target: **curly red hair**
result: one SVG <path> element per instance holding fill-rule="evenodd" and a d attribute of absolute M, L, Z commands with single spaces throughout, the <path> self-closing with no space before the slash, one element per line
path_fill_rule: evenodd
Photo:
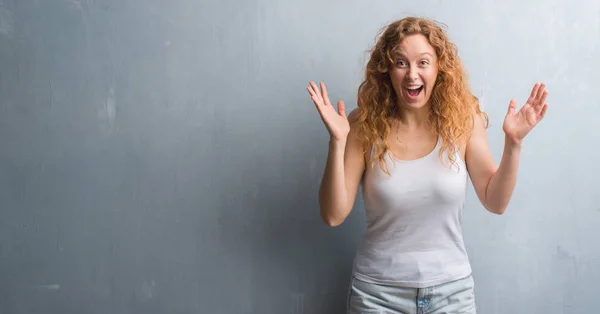
<path fill-rule="evenodd" d="M 387 139 L 391 129 L 391 118 L 397 114 L 397 96 L 391 82 L 389 72 L 394 63 L 392 52 L 402 41 L 405 37 L 415 34 L 421 34 L 425 36 L 436 52 L 438 60 L 438 76 L 429 102 L 430 106 L 429 122 L 433 126 L 434 130 L 441 139 L 440 157 L 446 151 L 451 162 L 455 164 L 458 145 L 469 137 L 474 121 L 474 113 L 484 115 L 487 123 L 487 115 L 480 110 L 478 99 L 470 91 L 466 74 L 464 70 L 455 45 L 449 40 L 447 35 L 437 22 L 423 18 L 408 17 L 389 24 L 379 35 L 375 45 L 370 51 L 370 58 L 365 69 L 365 79 L 360 85 L 358 91 L 358 113 L 354 122 L 360 125 L 359 131 L 363 138 L 365 152 L 371 152 L 374 144 L 377 151 L 365 161 L 371 163 L 378 159 L 383 170 L 389 174 L 385 162 L 385 154 L 390 148 Z"/>

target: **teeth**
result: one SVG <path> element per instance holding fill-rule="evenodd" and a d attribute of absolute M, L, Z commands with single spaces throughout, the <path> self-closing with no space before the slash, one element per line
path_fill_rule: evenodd
<path fill-rule="evenodd" d="M 406 88 L 410 90 L 415 90 L 420 88 L 421 87 L 423 86 L 421 85 L 417 86 L 407 86 Z"/>

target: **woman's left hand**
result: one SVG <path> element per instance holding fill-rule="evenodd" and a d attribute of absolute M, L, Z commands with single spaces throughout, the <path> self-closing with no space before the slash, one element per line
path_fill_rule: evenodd
<path fill-rule="evenodd" d="M 545 83 L 536 83 L 533 88 L 530 96 L 524 106 L 516 113 L 515 112 L 517 102 L 514 98 L 510 102 L 508 111 L 503 124 L 503 131 L 505 132 L 506 138 L 514 144 L 521 144 L 525 136 L 544 118 L 548 105 L 546 102 L 548 92 L 545 88 Z"/>

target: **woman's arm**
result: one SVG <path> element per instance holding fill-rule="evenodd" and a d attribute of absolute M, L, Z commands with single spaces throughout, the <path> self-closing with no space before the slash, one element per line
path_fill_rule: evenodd
<path fill-rule="evenodd" d="M 496 166 L 488 146 L 485 129 L 481 117 L 477 115 L 472 133 L 467 145 L 466 154 L 466 162 L 470 177 L 477 195 L 483 206 L 489 211 L 496 214 L 502 214 L 508 205 L 512 195 L 516 183 L 521 149 L 519 144 L 512 144 L 509 140 L 505 140 L 504 150 L 499 168 Z"/>
<path fill-rule="evenodd" d="M 548 105 L 545 101 L 548 94 L 544 84 L 535 83 L 527 103 L 515 114 L 516 100 L 511 100 L 507 114 L 504 121 L 503 128 L 505 135 L 505 141 L 503 154 L 499 167 L 495 165 L 488 145 L 486 133 L 481 116 L 475 115 L 475 121 L 470 139 L 467 144 L 466 153 L 466 161 L 470 177 L 477 195 L 485 208 L 492 213 L 503 214 L 509 203 L 516 184 L 521 150 L 523 140 L 533 127 L 543 119 Z"/>
<path fill-rule="evenodd" d="M 357 108 L 346 117 L 345 105 L 343 101 L 338 101 L 338 109 L 334 108 L 331 104 L 325 84 L 321 82 L 321 90 L 316 83 L 311 81 L 307 89 L 330 135 L 328 158 L 326 164 L 319 191 L 320 214 L 323 221 L 330 226 L 336 226 L 341 224 L 349 214 L 354 204 L 357 192 L 364 169 L 364 161 L 362 155 L 362 144 L 360 139 L 357 135 L 358 129 L 354 122 L 359 112 Z"/>
<path fill-rule="evenodd" d="M 321 217 L 326 224 L 333 227 L 341 224 L 347 217 L 350 213 L 353 207 L 364 169 L 364 162 L 362 150 L 362 143 L 356 135 L 357 130 L 351 122 L 351 129 L 347 138 L 343 140 L 330 139 L 328 157 L 319 192 L 319 198 Z M 356 114 L 358 109 L 356 109 L 350 113 L 348 118 L 352 122 Z"/>

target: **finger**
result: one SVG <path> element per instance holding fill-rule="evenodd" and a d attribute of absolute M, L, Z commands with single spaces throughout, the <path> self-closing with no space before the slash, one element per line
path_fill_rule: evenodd
<path fill-rule="evenodd" d="M 542 94 L 541 98 L 538 102 L 535 107 L 537 115 L 538 114 L 539 114 L 543 108 L 543 107 L 547 105 L 546 101 L 548 94 L 548 90 L 544 90 Z"/>
<path fill-rule="evenodd" d="M 324 106 L 323 102 L 317 91 L 315 91 L 316 85 L 315 83 L 311 81 L 310 84 L 312 86 L 307 87 L 307 91 L 308 91 L 313 102 L 315 106 L 321 115 L 323 114 L 322 109 Z"/>
<path fill-rule="evenodd" d="M 533 86 L 529 99 L 535 99 L 537 95 L 540 85 L 541 84 L 537 82 L 534 84 L 534 88 Z"/>
<path fill-rule="evenodd" d="M 345 106 L 344 102 L 341 100 L 339 100 L 338 103 L 338 112 L 342 117 L 346 117 Z"/>
<path fill-rule="evenodd" d="M 513 115 L 516 109 L 517 102 L 516 99 L 511 99 L 510 103 L 509 104 L 508 113 L 507 111 L 507 116 L 509 115 Z"/>
<path fill-rule="evenodd" d="M 317 86 L 314 82 L 311 82 L 311 97 L 315 103 L 315 104 L 320 110 L 320 107 L 325 106 L 325 105 L 321 96 L 319 92 L 319 90 Z"/>
<path fill-rule="evenodd" d="M 310 87 L 307 87 L 307 90 L 310 95 L 311 99 L 314 101 L 316 105 L 320 103 L 321 103 L 320 98 L 318 94 L 314 89 L 312 86 L 308 86 Z"/>
<path fill-rule="evenodd" d="M 310 84 L 311 88 L 313 92 L 316 96 L 316 97 L 320 99 L 321 97 L 319 89 L 316 84 L 315 82 L 311 81 Z"/>
<path fill-rule="evenodd" d="M 539 115 L 540 115 L 541 119 L 542 118 L 545 116 L 548 106 L 547 102 L 546 104 L 544 104 L 541 111 Z"/>
<path fill-rule="evenodd" d="M 308 92 L 311 97 L 311 98 L 316 96 L 316 94 L 311 87 L 308 87 L 306 88 Z"/>
<path fill-rule="evenodd" d="M 313 101 L 314 106 L 315 106 L 321 116 L 323 114 L 322 110 L 323 106 L 321 101 L 316 97 L 318 96 L 311 96 L 311 98 Z"/>
<path fill-rule="evenodd" d="M 315 106 L 320 107 L 322 103 L 322 102 L 319 98 L 314 92 L 311 88 L 307 88 L 308 91 L 312 100 L 315 105 Z"/>
<path fill-rule="evenodd" d="M 546 85 L 544 84 L 546 83 L 541 83 L 537 91 L 536 99 L 539 100 L 543 97 Z M 543 102 L 542 103 L 543 105 Z"/>
<path fill-rule="evenodd" d="M 322 97 L 324 99 L 325 105 L 330 106 L 331 106 L 330 100 L 329 99 L 327 90 L 325 85 L 322 81 L 321 83 Z"/>

